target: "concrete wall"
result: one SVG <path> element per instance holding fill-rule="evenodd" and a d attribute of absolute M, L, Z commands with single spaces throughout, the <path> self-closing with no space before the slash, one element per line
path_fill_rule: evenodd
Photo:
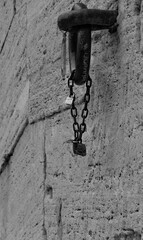
<path fill-rule="evenodd" d="M 70 10 L 75 1 L 66 0 L 0 0 L 0 7 L 0 240 L 52 240 L 131 239 L 142 240 L 143 222 L 143 0 L 82 0 L 89 8 L 110 9 L 118 10 L 118 29 L 116 33 L 111 34 L 106 30 L 92 32 L 92 60 L 90 74 L 93 81 L 91 92 L 91 100 L 89 106 L 89 115 L 87 119 L 87 130 L 84 135 L 83 140 L 87 147 L 87 154 L 85 158 L 73 154 L 71 139 L 73 139 L 72 120 L 69 110 L 64 102 L 68 93 L 67 82 L 62 80 L 60 71 L 61 63 L 61 50 L 62 34 L 57 28 L 57 18 L 60 13 Z M 82 100 L 85 89 L 84 87 L 76 87 L 76 93 L 78 100 L 77 108 L 80 112 L 82 105 Z"/>

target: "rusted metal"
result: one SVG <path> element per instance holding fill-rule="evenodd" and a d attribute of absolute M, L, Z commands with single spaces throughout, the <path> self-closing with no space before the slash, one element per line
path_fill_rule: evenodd
<path fill-rule="evenodd" d="M 109 29 L 110 27 L 116 23 L 117 19 L 118 12 L 115 10 L 109 10 L 91 9 L 77 9 L 79 10 L 69 11 L 60 15 L 58 19 L 58 25 L 60 30 L 71 32 L 72 31 L 77 31 L 82 28 L 86 28 L 90 26 L 91 30 Z"/>
<path fill-rule="evenodd" d="M 82 3 L 75 3 L 71 11 L 61 14 L 58 19 L 58 25 L 59 29 L 64 31 L 69 32 L 69 62 L 71 74 L 74 70 L 74 79 L 75 84 L 80 85 L 84 84 L 87 80 L 89 76 L 90 61 L 91 49 L 91 31 L 94 30 L 109 29 L 110 33 L 115 32 L 117 28 L 117 18 L 118 12 L 114 10 L 87 9 L 86 5 Z"/>

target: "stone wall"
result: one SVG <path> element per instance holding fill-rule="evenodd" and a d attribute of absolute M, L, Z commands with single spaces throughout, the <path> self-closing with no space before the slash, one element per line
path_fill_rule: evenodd
<path fill-rule="evenodd" d="M 82 0 L 90 8 L 118 10 L 118 27 L 117 32 L 111 34 L 106 30 L 92 32 L 92 50 L 90 74 L 93 81 L 87 121 L 87 130 L 82 138 L 87 147 L 87 155 L 83 157 L 73 154 L 72 144 L 73 134 L 72 125 L 73 121 L 68 108 L 65 104 L 65 100 L 68 95 L 67 80 L 63 81 L 61 75 L 61 50 L 62 34 L 57 27 L 57 19 L 60 14 L 71 9 L 75 1 L 66 0 L 0 0 L 0 7 L 0 240 L 58 240 L 125 239 L 142 239 L 143 223 L 143 79 L 143 0 Z M 83 95 L 86 87 L 75 87 L 77 99 L 77 106 L 79 113 L 83 105 Z"/>

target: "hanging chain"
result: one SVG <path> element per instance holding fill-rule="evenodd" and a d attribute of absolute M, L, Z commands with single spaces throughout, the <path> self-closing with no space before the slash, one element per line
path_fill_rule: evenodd
<path fill-rule="evenodd" d="M 74 81 L 73 78 L 75 70 L 74 70 L 71 75 L 71 76 L 68 80 L 68 86 L 70 90 L 70 97 L 73 97 L 73 101 L 71 107 L 71 116 L 72 116 L 74 121 L 73 125 L 74 135 L 75 139 L 73 140 L 82 143 L 82 136 L 83 134 L 86 130 L 86 125 L 85 121 L 88 115 L 88 109 L 87 107 L 90 100 L 90 90 L 92 83 L 92 79 L 89 77 L 86 83 L 86 92 L 84 96 L 84 108 L 82 109 L 81 118 L 82 116 L 82 121 L 80 125 L 79 124 L 77 121 L 77 109 L 75 105 L 75 94 L 73 90 L 74 85 Z"/>

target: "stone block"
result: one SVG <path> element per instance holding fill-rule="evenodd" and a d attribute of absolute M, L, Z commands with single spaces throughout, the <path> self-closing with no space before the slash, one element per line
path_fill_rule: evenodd
<path fill-rule="evenodd" d="M 17 147 L 14 152 L 10 162 L 9 162 L 5 171 L 1 174 L 0 183 L 0 207 L 1 211 L 0 218 L 0 222 L 1 226 L 0 235 L 2 239 L 38 239 L 43 240 L 43 224 L 44 218 L 43 214 L 44 182 L 44 177 L 43 173 L 44 169 L 43 146 L 44 141 L 43 128 L 43 124 L 38 124 L 33 126 L 28 126 L 24 132 L 22 137 L 19 141 Z"/>

